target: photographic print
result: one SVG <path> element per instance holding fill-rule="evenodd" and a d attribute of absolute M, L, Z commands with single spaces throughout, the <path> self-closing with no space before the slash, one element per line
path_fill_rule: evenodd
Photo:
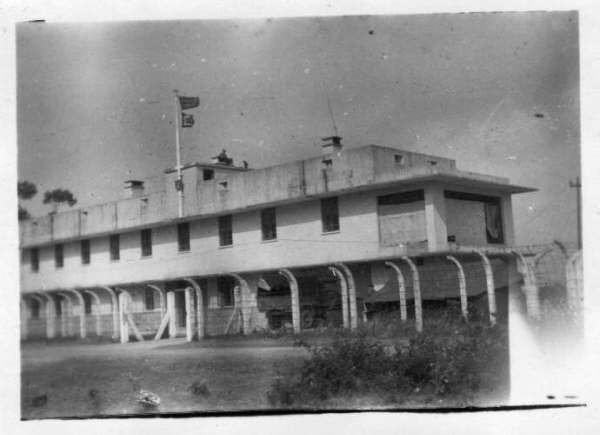
<path fill-rule="evenodd" d="M 582 267 L 578 12 L 568 11 L 97 22 L 19 22 L 16 27 L 19 229 L 20 257 L 21 419 L 27 419 L 371 410 L 422 410 L 583 403 L 578 391 L 558 372 L 580 355 L 582 336 Z"/>

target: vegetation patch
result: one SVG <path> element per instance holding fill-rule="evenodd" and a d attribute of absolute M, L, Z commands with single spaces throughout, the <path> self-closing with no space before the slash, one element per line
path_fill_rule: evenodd
<path fill-rule="evenodd" d="M 473 320 L 468 323 L 463 321 L 455 312 L 445 312 L 427 322 L 422 334 L 414 334 L 406 341 L 391 342 L 374 336 L 367 330 L 340 333 L 331 343 L 321 346 L 308 346 L 311 355 L 298 372 L 277 377 L 268 395 L 270 405 L 282 407 L 322 407 L 339 402 L 348 403 L 367 396 L 377 398 L 378 404 L 393 406 L 399 404 L 449 406 L 461 406 L 477 404 L 508 383 L 508 351 L 507 328 L 501 324 L 491 327 L 481 316 L 473 316 Z"/>

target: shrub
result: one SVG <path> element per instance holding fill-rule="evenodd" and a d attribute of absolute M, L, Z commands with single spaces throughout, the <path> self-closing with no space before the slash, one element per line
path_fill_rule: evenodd
<path fill-rule="evenodd" d="M 345 331 L 338 334 L 330 345 L 310 348 L 311 355 L 297 376 L 280 376 L 274 382 L 268 396 L 272 405 L 291 406 L 301 404 L 312 404 L 334 398 L 349 398 L 376 394 L 393 403 L 399 403 L 418 396 L 425 402 L 436 399 L 448 399 L 461 404 L 472 402 L 483 387 L 495 388 L 501 380 L 503 365 L 508 364 L 507 330 L 502 324 L 492 328 L 481 321 L 466 323 L 452 313 L 446 313 L 435 317 L 426 326 L 423 333 L 413 335 L 405 349 L 396 344 L 386 344 L 372 337 L 364 330 L 353 333 Z"/>

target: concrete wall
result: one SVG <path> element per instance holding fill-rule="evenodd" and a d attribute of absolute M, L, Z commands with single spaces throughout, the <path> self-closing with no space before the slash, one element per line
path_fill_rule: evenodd
<path fill-rule="evenodd" d="M 380 239 L 383 246 L 396 246 L 400 244 L 420 242 L 427 240 L 425 213 L 425 205 L 424 201 L 417 201 L 405 204 L 381 205 L 378 208 Z"/>
<path fill-rule="evenodd" d="M 487 244 L 484 203 L 480 202 L 450 199 L 446 199 L 447 226 L 448 236 L 455 236 L 456 243 L 464 245 L 477 245 L 482 246 Z"/>
<path fill-rule="evenodd" d="M 140 231 L 125 232 L 120 234 L 121 257 L 119 261 L 110 261 L 108 236 L 91 238 L 91 264 L 82 265 L 80 255 L 80 241 L 64 242 L 64 268 L 55 270 L 53 246 L 40 247 L 40 270 L 36 274 L 30 270 L 29 256 L 25 255 L 26 260 L 21 267 L 22 292 L 64 288 L 80 288 L 174 279 L 186 276 L 206 276 L 222 274 L 228 272 L 244 272 L 266 270 L 275 270 L 282 267 L 301 267 L 326 264 L 341 261 L 355 262 L 411 254 L 411 244 L 398 244 L 390 247 L 380 243 L 377 207 L 377 196 L 389 193 L 414 189 L 413 186 L 347 194 L 339 197 L 340 232 L 323 234 L 320 211 L 320 199 L 277 207 L 277 241 L 262 242 L 259 210 L 243 212 L 233 216 L 233 247 L 219 247 L 217 218 L 210 218 L 190 221 L 191 252 L 177 253 L 177 237 L 175 224 L 152 228 L 153 254 L 149 257 L 141 257 Z M 452 212 L 455 219 L 464 219 L 460 208 Z"/>
<path fill-rule="evenodd" d="M 368 146 L 344 150 L 341 154 L 330 156 L 331 164 L 326 166 L 321 157 L 250 171 L 217 171 L 213 180 L 203 181 L 200 168 L 193 166 L 183 170 L 184 186 L 184 215 L 188 217 L 205 217 L 298 201 L 305 201 L 311 196 L 325 196 L 331 194 L 385 186 L 390 183 L 412 183 L 416 178 L 431 177 L 444 173 L 457 177 L 467 176 L 477 181 L 501 185 L 508 183 L 507 179 L 457 171 L 453 160 L 376 146 Z M 165 191 L 86 208 L 68 211 L 26 221 L 20 223 L 21 246 L 27 247 L 41 245 L 56 240 L 65 240 L 97 236 L 110 232 L 137 229 L 146 226 L 159 226 L 178 217 L 177 196 L 173 182 L 176 173 L 170 173 L 165 175 Z"/>

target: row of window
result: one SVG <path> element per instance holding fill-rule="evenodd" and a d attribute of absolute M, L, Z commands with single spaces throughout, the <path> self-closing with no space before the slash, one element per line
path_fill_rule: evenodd
<path fill-rule="evenodd" d="M 323 232 L 339 231 L 339 215 L 337 197 L 321 199 L 321 215 Z M 261 223 L 262 241 L 277 240 L 276 208 L 268 208 L 261 211 Z M 218 218 L 219 246 L 224 247 L 233 245 L 232 215 L 226 215 Z M 187 222 L 177 224 L 177 232 L 178 252 L 184 252 L 190 251 L 190 226 Z M 142 258 L 152 256 L 152 229 L 145 229 L 140 231 L 140 245 Z M 111 262 L 120 260 L 120 234 L 109 235 L 109 253 Z M 90 239 L 80 240 L 81 264 L 85 265 L 90 264 L 91 258 Z M 61 269 L 64 265 L 64 244 L 56 244 L 54 248 L 55 267 Z M 30 253 L 31 270 L 39 271 L 39 248 L 31 248 Z"/>

